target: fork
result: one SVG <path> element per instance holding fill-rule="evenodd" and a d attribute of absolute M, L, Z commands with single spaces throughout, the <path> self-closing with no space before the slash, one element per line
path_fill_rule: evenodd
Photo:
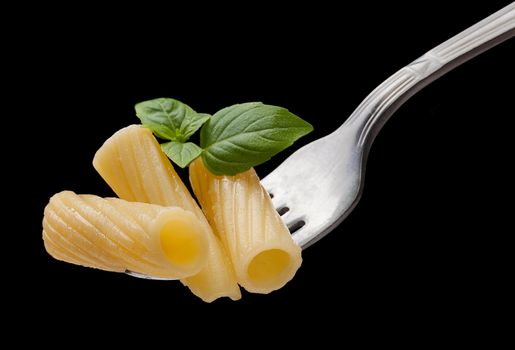
<path fill-rule="evenodd" d="M 341 127 L 331 134 L 315 141 L 296 151 L 265 178 L 261 182 L 272 198 L 275 207 L 292 234 L 294 241 L 304 249 L 323 237 L 341 223 L 358 203 L 363 187 L 363 180 L 367 156 L 374 138 L 386 121 L 404 102 L 421 89 L 447 72 L 479 54 L 515 35 L 515 2 L 514 2 L 431 50 L 410 64 L 399 70 L 368 95 Z M 134 277 L 157 280 L 163 279 L 126 270 L 126 273 Z"/>
<path fill-rule="evenodd" d="M 390 116 L 405 102 L 418 91 L 454 68 L 470 59 L 515 35 L 515 1 L 507 6 L 441 44 L 398 71 L 371 92 L 344 123 L 336 131 L 305 146 L 294 153 L 262 180 L 263 187 L 270 193 L 274 205 L 292 234 L 294 241 L 304 249 L 319 240 L 335 228 L 347 217 L 357 204 L 363 191 L 363 182 L 367 157 L 375 137 Z"/>

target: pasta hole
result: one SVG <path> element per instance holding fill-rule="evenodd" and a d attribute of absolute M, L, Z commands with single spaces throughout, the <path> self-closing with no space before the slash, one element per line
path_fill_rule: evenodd
<path fill-rule="evenodd" d="M 202 243 L 200 237 L 184 221 L 176 220 L 167 222 L 161 229 L 160 234 L 160 241 L 162 250 L 169 261 L 173 264 L 183 266 L 193 264 L 198 260 L 202 250 Z"/>
<path fill-rule="evenodd" d="M 295 233 L 297 231 L 302 228 L 305 224 L 305 222 L 304 220 L 300 220 L 300 221 L 295 222 L 291 225 L 288 228 L 291 234 Z"/>
<path fill-rule="evenodd" d="M 290 209 L 287 207 L 282 207 L 278 209 L 277 210 L 277 211 L 281 216 L 288 212 Z"/>
<path fill-rule="evenodd" d="M 254 283 L 261 285 L 267 285 L 276 283 L 277 280 L 281 279 L 288 270 L 291 263 L 290 255 L 284 251 L 279 249 L 272 249 L 263 251 L 255 256 L 250 263 L 248 267 L 248 274 Z"/>
<path fill-rule="evenodd" d="M 268 193 L 271 199 L 275 198 L 274 197 L 273 193 L 270 192 Z"/>

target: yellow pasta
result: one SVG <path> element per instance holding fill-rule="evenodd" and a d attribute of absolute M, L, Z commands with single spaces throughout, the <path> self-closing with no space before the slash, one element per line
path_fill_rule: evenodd
<path fill-rule="evenodd" d="M 177 207 L 162 207 L 157 205 L 129 202 L 115 198 L 104 199 L 93 195 L 78 195 L 70 191 L 63 191 L 53 196 L 44 210 L 43 229 L 43 237 L 46 249 L 56 259 L 76 264 L 110 271 L 121 272 L 128 270 L 142 274 L 171 279 L 183 278 L 197 273 L 207 264 L 208 242 L 208 232 L 193 214 Z"/>
<path fill-rule="evenodd" d="M 120 198 L 131 201 L 150 203 L 166 206 L 176 206 L 193 213 L 201 223 L 204 230 L 208 231 L 209 250 L 207 265 L 197 275 L 181 280 L 184 284 L 188 286 L 193 293 L 205 301 L 210 302 L 220 297 L 227 296 L 234 300 L 240 299 L 241 295 L 236 279 L 232 265 L 220 242 L 214 234 L 203 213 L 185 186 L 176 173 L 171 163 L 163 152 L 150 130 L 137 125 L 133 125 L 120 130 L 107 140 L 97 152 L 93 162 L 94 167 Z"/>
<path fill-rule="evenodd" d="M 190 180 L 195 193 L 206 215 L 212 224 L 216 234 L 220 237 L 230 255 L 237 275 L 238 283 L 250 292 L 267 293 L 280 288 L 293 278 L 302 261 L 300 247 L 295 244 L 287 228 L 274 208 L 269 196 L 262 187 L 256 174 L 253 169 L 233 176 L 214 176 L 205 167 L 200 158 L 190 164 Z"/>

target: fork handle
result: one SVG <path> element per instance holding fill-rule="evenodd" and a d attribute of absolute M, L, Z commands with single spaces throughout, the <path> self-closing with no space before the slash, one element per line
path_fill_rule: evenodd
<path fill-rule="evenodd" d="M 512 3 L 472 26 L 429 51 L 421 57 L 399 70 L 370 93 L 346 121 L 335 133 L 341 133 L 350 127 L 357 132 L 357 146 L 368 148 L 383 125 L 396 110 L 414 94 L 430 83 L 461 64 L 515 35 L 515 2 Z"/>

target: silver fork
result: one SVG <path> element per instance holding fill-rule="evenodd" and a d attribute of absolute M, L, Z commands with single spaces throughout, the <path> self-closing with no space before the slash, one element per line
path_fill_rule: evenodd
<path fill-rule="evenodd" d="M 341 127 L 331 134 L 305 146 L 294 153 L 262 181 L 264 188 L 271 194 L 273 203 L 293 235 L 294 241 L 304 249 L 314 243 L 335 228 L 352 210 L 359 200 L 363 186 L 363 178 L 368 152 L 375 136 L 391 115 L 410 97 L 428 84 L 459 65 L 494 46 L 512 37 L 515 33 L 515 2 L 514 2 L 433 49 L 407 66 L 401 69 L 380 85 L 363 101 Z M 157 280 L 163 279 L 137 273 L 127 270 L 126 273 L 134 277 Z"/>
<path fill-rule="evenodd" d="M 434 48 L 413 62 L 399 70 L 370 93 L 345 122 L 334 132 L 305 146 L 294 153 L 266 177 L 261 181 L 264 188 L 271 194 L 273 203 L 293 235 L 294 241 L 304 249 L 322 238 L 346 218 L 359 201 L 363 188 L 363 181 L 367 157 L 373 140 L 384 124 L 395 111 L 414 94 L 444 74 L 468 60 L 515 35 L 515 1 L 509 5 Z"/>

